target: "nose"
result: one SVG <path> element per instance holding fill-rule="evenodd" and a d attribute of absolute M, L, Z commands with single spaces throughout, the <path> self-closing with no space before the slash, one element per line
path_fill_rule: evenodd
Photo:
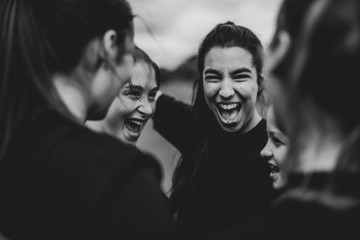
<path fill-rule="evenodd" d="M 235 93 L 233 88 L 232 83 L 230 79 L 225 78 L 222 82 L 221 87 L 219 91 L 219 95 L 224 98 L 228 98 L 232 97 Z"/>
<path fill-rule="evenodd" d="M 145 100 L 141 101 L 139 106 L 138 107 L 138 111 L 147 117 L 152 115 L 154 111 L 154 109 L 153 104 L 148 101 L 150 100 L 144 99 Z"/>
<path fill-rule="evenodd" d="M 267 141 L 267 143 L 263 149 L 261 150 L 260 155 L 264 158 L 271 158 L 272 156 L 272 152 L 269 146 L 269 141 Z"/>

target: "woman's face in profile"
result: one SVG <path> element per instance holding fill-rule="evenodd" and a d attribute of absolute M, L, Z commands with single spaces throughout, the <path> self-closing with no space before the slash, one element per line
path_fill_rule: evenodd
<path fill-rule="evenodd" d="M 258 115 L 255 108 L 257 99 L 258 89 L 258 84 L 257 73 L 253 63 L 253 56 L 245 49 L 238 47 L 220 48 L 222 47 L 214 47 L 205 55 L 204 64 L 203 77 L 204 95 L 207 104 L 221 128 L 228 132 L 233 132 L 238 131 L 245 132 L 251 129 L 258 123 L 256 117 Z"/>
<path fill-rule="evenodd" d="M 280 171 L 282 164 L 284 164 L 285 159 L 288 149 L 288 138 L 284 133 L 280 131 L 276 124 L 273 107 L 270 107 L 267 113 L 267 128 L 268 140 L 265 146 L 261 152 L 261 156 L 267 160 L 271 170 L 270 176 L 273 180 L 273 185 L 275 189 L 281 188 L 284 184 L 284 181 L 281 175 Z"/>
<path fill-rule="evenodd" d="M 151 65 L 143 62 L 138 62 L 134 65 L 133 74 L 131 80 L 131 84 L 128 83 L 121 89 L 119 94 L 110 107 L 106 120 L 110 124 L 117 124 L 117 129 L 116 136 L 123 142 L 130 145 L 135 145 L 147 122 L 153 114 L 155 110 L 155 96 L 158 89 L 155 75 L 155 71 Z"/>

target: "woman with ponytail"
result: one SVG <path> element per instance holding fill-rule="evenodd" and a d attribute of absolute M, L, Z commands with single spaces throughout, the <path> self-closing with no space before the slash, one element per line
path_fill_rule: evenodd
<path fill-rule="evenodd" d="M 274 196 L 275 192 L 269 177 L 270 171 L 266 160 L 261 158 L 260 153 L 267 141 L 266 122 L 261 116 L 264 105 L 264 78 L 262 73 L 263 63 L 263 47 L 257 36 L 247 28 L 228 21 L 217 25 L 208 33 L 199 47 L 198 56 L 198 66 L 199 76 L 195 98 L 193 107 L 177 101 L 168 96 L 158 94 L 158 98 L 154 118 L 154 127 L 180 151 L 182 155 L 173 178 L 173 186 L 170 198 L 172 209 L 176 214 L 177 225 L 181 235 L 186 239 L 237 239 L 238 233 L 248 218 L 267 208 Z"/>
<path fill-rule="evenodd" d="M 133 65 L 133 15 L 129 4 L 124 0 L 2 0 L 0 4 L 0 166 L 0 232 L 11 240 L 22 239 L 170 239 L 173 231 L 170 215 L 167 210 L 166 198 L 159 185 L 161 174 L 158 164 L 150 157 L 133 148 L 127 147 L 112 137 L 95 133 L 83 126 L 86 119 L 102 119 L 106 114 L 110 105 L 122 86 L 130 79 Z"/>

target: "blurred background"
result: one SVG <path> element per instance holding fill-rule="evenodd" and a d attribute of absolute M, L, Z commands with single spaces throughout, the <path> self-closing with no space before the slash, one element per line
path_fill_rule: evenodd
<path fill-rule="evenodd" d="M 204 37 L 216 24 L 227 21 L 232 21 L 236 24 L 250 28 L 257 35 L 264 45 L 265 51 L 269 44 L 275 28 L 276 16 L 282 0 L 129 0 L 135 15 L 135 43 L 149 54 L 152 59 L 158 64 L 161 70 L 161 84 L 160 89 L 165 93 L 187 103 L 191 103 L 192 91 L 192 85 L 197 76 L 196 63 L 197 48 Z M 163 169 L 164 175 L 162 185 L 164 192 L 168 193 L 171 187 L 171 177 L 180 155 L 174 147 L 152 129 L 153 125 L 149 120 L 137 144 L 140 149 L 155 156 L 159 161 Z"/>

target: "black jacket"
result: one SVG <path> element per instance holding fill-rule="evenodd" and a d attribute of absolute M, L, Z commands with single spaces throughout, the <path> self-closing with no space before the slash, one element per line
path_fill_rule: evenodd
<path fill-rule="evenodd" d="M 112 137 L 95 133 L 71 121 L 54 111 L 46 111 L 21 128 L 12 141 L 7 156 L 0 166 L 0 232 L 11 240 L 90 239 L 171 239 L 173 235 L 173 224 L 169 213 L 167 200 L 159 185 L 161 174 L 159 167 L 155 160 L 132 147 L 127 147 Z"/>
<path fill-rule="evenodd" d="M 360 178 L 359 174 L 351 175 L 338 175 L 335 180 L 332 174 L 321 172 L 313 172 L 315 173 L 305 175 L 299 174 L 290 174 L 286 188 L 283 192 L 273 203 L 270 209 L 248 222 L 245 233 L 242 235 L 244 239 L 276 239 L 281 240 L 286 239 L 301 240 L 305 239 L 314 240 L 335 240 L 342 239 L 351 240 L 360 239 L 360 190 L 359 186 Z"/>

